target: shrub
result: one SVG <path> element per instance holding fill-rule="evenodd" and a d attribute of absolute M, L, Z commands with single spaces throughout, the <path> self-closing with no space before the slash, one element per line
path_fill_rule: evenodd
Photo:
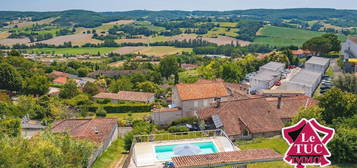
<path fill-rule="evenodd" d="M 97 108 L 96 112 L 96 116 L 99 117 L 106 117 L 107 113 L 105 109 L 102 107 L 98 107 L 100 108 Z"/>
<path fill-rule="evenodd" d="M 111 102 L 111 100 L 109 99 L 98 99 L 97 102 L 99 104 L 107 104 Z"/>
<path fill-rule="evenodd" d="M 168 128 L 168 130 L 170 133 L 183 132 L 188 132 L 189 130 L 187 127 L 183 126 L 172 126 Z"/>
<path fill-rule="evenodd" d="M 198 123 L 198 118 L 194 117 L 183 117 L 185 118 L 178 119 L 173 121 L 172 124 L 172 125 L 176 125 L 184 123 L 187 124 L 193 124 Z"/>
<path fill-rule="evenodd" d="M 103 105 L 99 104 L 94 105 L 88 106 L 88 111 L 93 112 L 94 112 L 99 108 L 97 107 L 102 107 L 109 113 L 117 113 L 138 112 L 147 112 L 151 111 L 151 104 L 107 104 Z"/>

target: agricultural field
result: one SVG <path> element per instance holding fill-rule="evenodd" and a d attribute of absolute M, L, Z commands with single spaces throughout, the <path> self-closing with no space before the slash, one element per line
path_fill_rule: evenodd
<path fill-rule="evenodd" d="M 171 37 L 163 36 L 150 36 L 149 39 L 150 44 L 151 43 L 160 42 L 164 42 L 169 40 L 170 38 Z"/>
<path fill-rule="evenodd" d="M 94 31 L 95 29 L 97 33 L 104 32 L 106 32 L 111 28 L 116 25 L 121 25 L 133 23 L 136 21 L 134 20 L 117 20 L 119 21 L 108 22 L 110 23 L 105 23 L 98 27 L 94 28 Z"/>
<path fill-rule="evenodd" d="M 44 24 L 49 24 L 56 20 L 58 18 L 56 17 L 52 18 L 50 18 L 37 21 L 18 21 L 16 20 L 11 23 L 7 26 L 3 27 L 6 28 L 14 28 L 16 26 L 19 28 L 23 28 L 31 26 L 35 24 L 41 25 Z"/>
<path fill-rule="evenodd" d="M 287 46 L 291 45 L 300 46 L 306 41 L 314 37 L 320 36 L 326 33 L 322 32 L 317 32 L 300 29 L 292 28 L 280 27 L 270 26 L 266 26 L 260 30 L 257 34 L 257 38 L 254 40 L 254 44 L 267 44 L 280 47 L 281 46 Z M 346 36 L 345 36 L 341 34 L 338 35 L 340 40 L 345 40 Z"/>
<path fill-rule="evenodd" d="M 97 44 L 102 42 L 100 40 L 92 39 L 92 34 L 74 34 L 72 35 L 58 36 L 48 40 L 43 41 L 39 42 L 41 43 L 53 45 L 63 45 L 65 41 L 66 42 L 70 42 L 73 44 L 71 45 L 76 45 L 80 46 L 86 44 L 86 43 L 90 43 Z"/>
<path fill-rule="evenodd" d="M 162 57 L 167 55 L 171 55 L 183 52 L 192 52 L 192 49 L 190 48 L 178 48 L 166 46 L 160 46 L 146 47 L 141 46 L 137 47 L 122 47 L 112 52 L 120 54 L 126 54 L 135 53 L 140 54 L 157 57 Z"/>
<path fill-rule="evenodd" d="M 190 40 L 193 40 L 197 38 L 198 36 L 195 34 L 182 34 L 174 36 L 173 36 L 168 40 L 171 41 L 181 41 L 188 40 L 186 41 Z"/>
<path fill-rule="evenodd" d="M 45 48 L 31 49 L 27 49 L 26 52 L 29 53 L 36 53 L 55 54 L 70 54 L 68 55 L 90 54 L 94 55 L 98 53 L 98 52 L 102 54 L 106 54 L 113 51 L 118 48 L 102 47 L 104 48 Z"/>
<path fill-rule="evenodd" d="M 121 43 L 147 43 L 151 40 L 145 37 L 144 38 L 140 38 L 126 39 L 118 39 L 114 41 L 118 43 L 120 44 Z"/>
<path fill-rule="evenodd" d="M 14 39 L 7 38 L 3 39 L 0 39 L 0 45 L 2 45 L 11 46 L 17 44 L 26 44 L 30 43 L 30 39 L 28 38 L 20 38 Z"/>
<path fill-rule="evenodd" d="M 11 33 L 5 32 L 0 32 L 0 41 L 2 39 L 6 39 L 10 34 Z"/>
<path fill-rule="evenodd" d="M 139 52 L 142 54 L 150 56 L 161 57 L 169 55 L 173 55 L 178 53 L 187 52 L 192 52 L 192 49 L 190 48 L 179 48 L 164 46 L 157 46 L 153 47 L 146 47 L 142 50 Z"/>
<path fill-rule="evenodd" d="M 238 43 L 241 46 L 246 46 L 251 44 L 251 42 L 240 40 L 239 40 L 235 38 L 224 36 L 218 36 L 217 38 L 213 38 L 203 37 L 202 39 L 211 43 L 214 43 L 218 45 L 227 45 L 234 44 L 234 45 Z"/>
<path fill-rule="evenodd" d="M 218 36 L 223 36 L 236 37 L 240 34 L 237 33 L 239 29 L 237 28 L 227 28 L 221 27 L 218 27 L 214 28 L 208 32 L 209 33 L 202 35 L 205 37 L 214 38 Z"/>
<path fill-rule="evenodd" d="M 117 49 L 114 51 L 112 52 L 119 54 L 124 55 L 122 54 L 126 54 L 135 53 L 140 51 L 145 47 L 140 46 L 136 46 L 132 47 L 133 46 L 128 46 L 126 47 L 122 47 L 118 49 Z"/>

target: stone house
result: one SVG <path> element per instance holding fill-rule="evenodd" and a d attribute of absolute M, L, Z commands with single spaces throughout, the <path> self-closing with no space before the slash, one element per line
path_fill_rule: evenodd
<path fill-rule="evenodd" d="M 118 138 L 118 124 L 116 118 L 95 118 L 91 119 L 68 119 L 57 121 L 53 124 L 51 129 L 53 133 L 65 133 L 69 134 L 73 138 L 83 139 L 91 141 L 97 144 L 98 148 L 93 152 L 91 157 L 88 163 L 87 167 L 91 167 L 95 160 L 110 146 L 112 142 Z"/>
<path fill-rule="evenodd" d="M 291 120 L 298 112 L 300 108 L 309 106 L 318 103 L 313 99 L 306 96 L 294 96 L 292 97 L 286 97 L 282 98 L 272 97 L 265 97 L 223 102 L 218 106 L 211 106 L 198 111 L 198 115 L 200 119 L 206 121 L 207 125 L 219 129 L 223 129 L 232 140 L 243 139 L 250 139 L 258 137 L 271 137 L 276 135 L 280 135 L 281 131 L 285 123 Z"/>
<path fill-rule="evenodd" d="M 199 80 L 195 83 L 189 84 L 178 84 L 172 88 L 172 93 L 172 104 L 169 108 L 157 109 L 152 110 L 152 118 L 155 123 L 162 125 L 166 125 L 170 124 L 173 120 L 185 117 L 192 116 L 197 116 L 197 111 L 204 108 L 208 107 L 214 104 L 231 100 L 246 99 L 254 96 L 248 94 L 249 87 L 245 85 L 238 84 L 228 83 L 223 82 L 223 80 L 220 79 L 216 80 Z"/>

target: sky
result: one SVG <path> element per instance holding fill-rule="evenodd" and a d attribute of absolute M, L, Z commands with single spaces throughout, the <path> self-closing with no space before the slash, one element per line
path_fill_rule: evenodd
<path fill-rule="evenodd" d="M 189 11 L 196 10 L 214 10 L 221 11 L 228 10 L 249 9 L 266 8 L 270 9 L 291 8 L 325 8 L 348 9 L 357 9 L 357 0 L 1 0 L 0 11 L 57 11 L 73 9 L 82 9 L 101 12 L 104 11 L 117 11 L 140 10 L 185 10 Z"/>

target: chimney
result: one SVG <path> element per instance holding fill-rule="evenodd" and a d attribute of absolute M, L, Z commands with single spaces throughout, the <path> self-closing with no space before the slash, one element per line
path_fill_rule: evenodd
<path fill-rule="evenodd" d="M 219 108 L 221 103 L 221 98 L 214 98 L 214 99 L 216 103 L 215 108 Z"/>
<path fill-rule="evenodd" d="M 280 109 L 281 107 L 282 96 L 279 96 L 278 99 L 277 105 L 277 109 Z"/>

